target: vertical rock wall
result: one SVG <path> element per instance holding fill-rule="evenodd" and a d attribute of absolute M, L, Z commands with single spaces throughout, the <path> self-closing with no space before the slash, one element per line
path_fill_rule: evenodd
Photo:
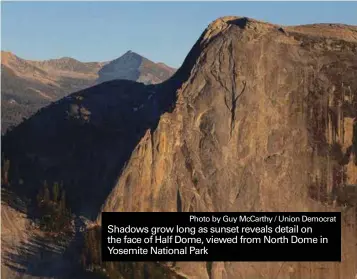
<path fill-rule="evenodd" d="M 174 112 L 163 114 L 156 130 L 148 131 L 134 151 L 128 164 L 104 206 L 102 211 L 329 211 L 343 211 L 343 263 L 219 263 L 177 263 L 176 267 L 189 278 L 225 279 L 248 278 L 352 278 L 357 273 L 356 228 L 356 203 L 346 191 L 354 192 L 357 172 L 356 160 L 357 66 L 356 44 L 336 39 L 329 44 L 323 38 L 307 36 L 292 30 L 286 31 L 272 25 L 249 20 L 228 18 L 210 26 L 201 42 L 202 50 L 188 79 L 177 92 L 178 99 Z"/>

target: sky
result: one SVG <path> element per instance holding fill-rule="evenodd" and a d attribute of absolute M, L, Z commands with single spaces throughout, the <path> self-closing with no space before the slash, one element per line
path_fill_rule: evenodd
<path fill-rule="evenodd" d="M 341 23 L 357 25 L 357 2 L 5 2 L 1 2 L 1 49 L 12 52 L 21 58 L 35 60 L 40 60 L 64 57 L 71 57 L 84 62 L 95 61 L 107 61 L 117 58 L 129 50 L 136 52 L 155 62 L 163 62 L 172 67 L 179 67 L 193 45 L 210 22 L 222 16 L 232 15 L 245 16 L 282 25 L 291 25 L 315 23 Z"/>

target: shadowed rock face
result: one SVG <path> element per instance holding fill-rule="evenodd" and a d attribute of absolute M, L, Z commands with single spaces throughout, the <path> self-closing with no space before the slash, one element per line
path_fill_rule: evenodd
<path fill-rule="evenodd" d="M 294 27 L 282 27 L 245 18 L 226 17 L 217 20 L 208 27 L 191 50 L 181 68 L 167 81 L 161 84 L 148 86 L 127 81 L 108 82 L 74 94 L 46 108 L 8 134 L 3 141 L 3 150 L 11 162 L 10 179 L 22 177 L 23 185 L 12 185 L 19 195 L 33 196 L 41 185 L 41 179 L 63 181 L 72 206 L 76 212 L 90 216 L 97 215 L 102 204 L 105 211 L 343 211 L 342 263 L 176 263 L 182 276 L 193 279 L 280 278 L 353 278 L 356 273 L 356 201 L 348 194 L 357 182 L 356 154 L 357 150 L 357 50 L 356 27 L 339 25 L 313 25 Z M 339 206 L 343 203 L 349 205 L 344 209 Z"/>
<path fill-rule="evenodd" d="M 139 140 L 145 133 L 146 129 L 154 128 L 157 124 L 160 115 L 169 109 L 174 99 L 173 95 L 164 94 L 156 86 L 148 86 L 130 81 L 122 80 L 106 82 L 86 90 L 75 93 L 41 110 L 28 120 L 22 123 L 3 137 L 2 144 L 2 150 L 11 163 L 10 174 L 12 185 L 20 196 L 34 198 L 39 186 L 46 180 L 51 184 L 55 181 L 63 181 L 69 201 L 74 212 L 90 217 L 97 215 L 105 199 L 114 185 L 122 168 Z M 16 184 L 19 179 L 25 181 L 22 185 Z"/>

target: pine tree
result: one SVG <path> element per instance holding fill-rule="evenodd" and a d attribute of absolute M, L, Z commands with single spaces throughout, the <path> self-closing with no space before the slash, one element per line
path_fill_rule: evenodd
<path fill-rule="evenodd" d="M 43 200 L 46 205 L 49 204 L 50 200 L 50 193 L 47 183 L 47 181 L 44 181 L 43 194 Z"/>
<path fill-rule="evenodd" d="M 8 185 L 9 181 L 8 180 L 8 175 L 10 167 L 10 160 L 6 160 L 4 161 L 3 172 L 3 181 L 4 185 Z"/>
<path fill-rule="evenodd" d="M 43 189 L 45 188 L 40 188 L 39 192 L 38 193 L 36 198 L 37 202 L 37 206 L 40 208 L 42 204 L 44 196 L 44 192 Z"/>
<path fill-rule="evenodd" d="M 71 218 L 71 213 L 69 208 L 67 208 L 65 192 L 63 189 L 61 182 L 61 186 L 58 182 L 54 182 L 51 193 L 48 187 L 47 181 L 44 181 L 43 186 L 37 195 L 37 203 L 38 205 L 41 223 L 40 224 L 41 228 L 46 231 L 57 232 L 70 232 Z M 50 198 L 52 193 L 52 199 Z"/>
<path fill-rule="evenodd" d="M 60 190 L 59 185 L 56 181 L 53 186 L 53 200 L 56 204 L 58 202 L 59 194 Z"/>
<path fill-rule="evenodd" d="M 59 200 L 60 211 L 62 214 L 66 214 L 66 201 L 65 190 L 62 190 L 60 201 Z"/>

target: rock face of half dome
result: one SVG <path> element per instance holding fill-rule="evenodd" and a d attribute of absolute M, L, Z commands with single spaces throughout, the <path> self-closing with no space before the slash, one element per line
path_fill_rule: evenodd
<path fill-rule="evenodd" d="M 217 20 L 210 25 L 192 50 L 178 74 L 185 76 L 192 63 L 192 69 L 177 93 L 178 98 L 173 112 L 163 114 L 156 129 L 148 130 L 135 149 L 118 182 L 106 201 L 103 211 L 317 211 L 341 210 L 338 205 L 345 204 L 351 209 L 344 215 L 355 222 L 357 172 L 356 160 L 357 148 L 357 48 L 355 27 L 316 25 L 312 26 L 282 27 L 245 18 L 228 17 Z M 269 278 L 286 278 L 287 275 L 318 278 L 319 267 L 324 268 L 323 278 L 353 277 L 357 270 L 350 258 L 356 259 L 356 231 L 345 220 L 343 226 L 343 260 L 341 264 L 287 264 L 265 263 L 258 264 L 236 263 L 213 263 L 208 271 L 206 263 L 176 263 L 188 278 L 255 278 L 261 274 Z M 345 191 L 353 193 L 346 198 Z"/>

